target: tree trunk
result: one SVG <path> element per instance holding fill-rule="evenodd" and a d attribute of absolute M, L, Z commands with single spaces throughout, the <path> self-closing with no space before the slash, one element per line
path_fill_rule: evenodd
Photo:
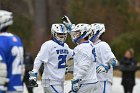
<path fill-rule="evenodd" d="M 41 46 L 45 41 L 48 37 L 47 28 L 47 0 L 35 0 L 35 15 L 34 19 L 35 17 L 34 22 L 35 20 L 32 33 L 32 40 L 31 38 L 32 45 L 31 47 L 33 55 L 34 56 L 37 54 Z"/>

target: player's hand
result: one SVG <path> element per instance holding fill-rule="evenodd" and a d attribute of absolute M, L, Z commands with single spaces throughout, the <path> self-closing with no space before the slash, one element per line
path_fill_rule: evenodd
<path fill-rule="evenodd" d="M 65 15 L 62 17 L 62 23 L 67 27 L 69 27 L 71 24 L 72 26 L 72 24 L 69 18 Z"/>
<path fill-rule="evenodd" d="M 37 80 L 37 73 L 36 73 L 32 71 L 30 71 L 29 74 L 29 83 L 28 87 L 38 87 Z"/>
<path fill-rule="evenodd" d="M 102 73 L 103 72 L 107 73 L 110 67 L 107 65 L 102 64 L 96 67 L 96 72 L 98 73 Z"/>
<path fill-rule="evenodd" d="M 72 84 L 72 92 L 77 92 L 78 91 L 80 87 L 78 86 L 80 86 L 79 83 L 81 80 L 79 79 L 73 80 L 75 79 L 71 80 Z"/>
<path fill-rule="evenodd" d="M 62 18 L 62 22 L 66 27 L 69 32 L 73 29 L 71 28 L 74 28 L 75 25 L 71 23 L 70 19 L 68 17 L 64 15 Z"/>

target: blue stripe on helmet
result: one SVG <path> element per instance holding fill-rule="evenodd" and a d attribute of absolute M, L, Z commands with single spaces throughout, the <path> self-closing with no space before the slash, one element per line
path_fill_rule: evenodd
<path fill-rule="evenodd" d="M 81 39 L 85 36 L 87 32 L 86 32 L 79 37 L 75 39 L 73 39 L 74 43 L 79 43 Z"/>
<path fill-rule="evenodd" d="M 99 34 L 100 31 L 96 31 L 98 32 L 90 38 L 90 42 L 91 40 L 93 42 Z"/>
<path fill-rule="evenodd" d="M 63 33 L 64 33 L 64 26 L 63 25 L 59 25 L 62 27 L 60 28 Z"/>

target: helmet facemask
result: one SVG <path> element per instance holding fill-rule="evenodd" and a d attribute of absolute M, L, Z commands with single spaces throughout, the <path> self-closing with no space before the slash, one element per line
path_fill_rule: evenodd
<path fill-rule="evenodd" d="M 54 36 L 60 43 L 64 43 L 65 42 L 67 37 L 67 33 L 56 33 L 55 31 Z"/>
<path fill-rule="evenodd" d="M 91 29 L 90 40 L 94 42 L 96 40 L 101 37 L 104 32 L 105 32 L 105 28 L 104 24 L 100 23 L 93 23 L 95 24 L 91 24 Z"/>
<path fill-rule="evenodd" d="M 77 44 L 79 44 L 81 40 L 82 39 L 83 39 L 88 36 L 89 36 L 90 32 L 90 25 L 88 24 L 82 23 L 78 23 L 80 24 L 77 24 L 73 30 L 72 30 L 70 34 L 71 34 L 72 41 Z"/>
<path fill-rule="evenodd" d="M 63 45 L 66 40 L 67 36 L 67 32 L 66 28 L 63 24 L 59 23 L 57 24 L 53 24 L 51 29 L 51 33 L 53 37 L 54 40 L 58 43 Z"/>
<path fill-rule="evenodd" d="M 86 31 L 82 33 L 81 32 L 80 30 L 76 30 L 78 31 L 71 32 L 71 37 L 73 42 L 79 44 L 80 40 L 84 38 L 86 34 Z"/>

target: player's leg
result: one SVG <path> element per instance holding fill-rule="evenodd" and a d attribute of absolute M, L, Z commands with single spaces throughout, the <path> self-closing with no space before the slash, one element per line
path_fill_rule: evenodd
<path fill-rule="evenodd" d="M 96 84 L 87 84 L 81 85 L 81 86 L 77 93 L 98 93 L 96 92 L 97 90 L 98 83 L 94 83 Z"/>
<path fill-rule="evenodd" d="M 98 91 L 97 89 L 98 92 L 96 93 L 112 93 L 112 84 L 110 82 L 104 81 L 100 81 L 98 84 Z"/>
<path fill-rule="evenodd" d="M 99 81 L 98 84 L 97 88 L 98 86 L 97 91 L 97 93 L 105 93 L 103 92 L 105 88 L 104 84 L 105 85 L 104 81 Z"/>
<path fill-rule="evenodd" d="M 64 91 L 61 85 L 51 85 L 48 87 L 44 87 L 44 92 L 47 93 L 64 93 Z"/>
<path fill-rule="evenodd" d="M 99 84 L 97 92 L 98 91 L 97 93 L 112 93 L 112 83 L 111 83 L 107 81 L 100 81 Z"/>
<path fill-rule="evenodd" d="M 44 87 L 44 93 L 53 93 L 51 88 L 49 87 Z"/>
<path fill-rule="evenodd" d="M 105 93 L 112 93 L 112 83 L 110 82 L 106 82 L 106 89 Z"/>
<path fill-rule="evenodd" d="M 51 87 L 54 92 L 55 93 L 64 93 L 63 87 L 60 85 L 51 85 Z"/>

